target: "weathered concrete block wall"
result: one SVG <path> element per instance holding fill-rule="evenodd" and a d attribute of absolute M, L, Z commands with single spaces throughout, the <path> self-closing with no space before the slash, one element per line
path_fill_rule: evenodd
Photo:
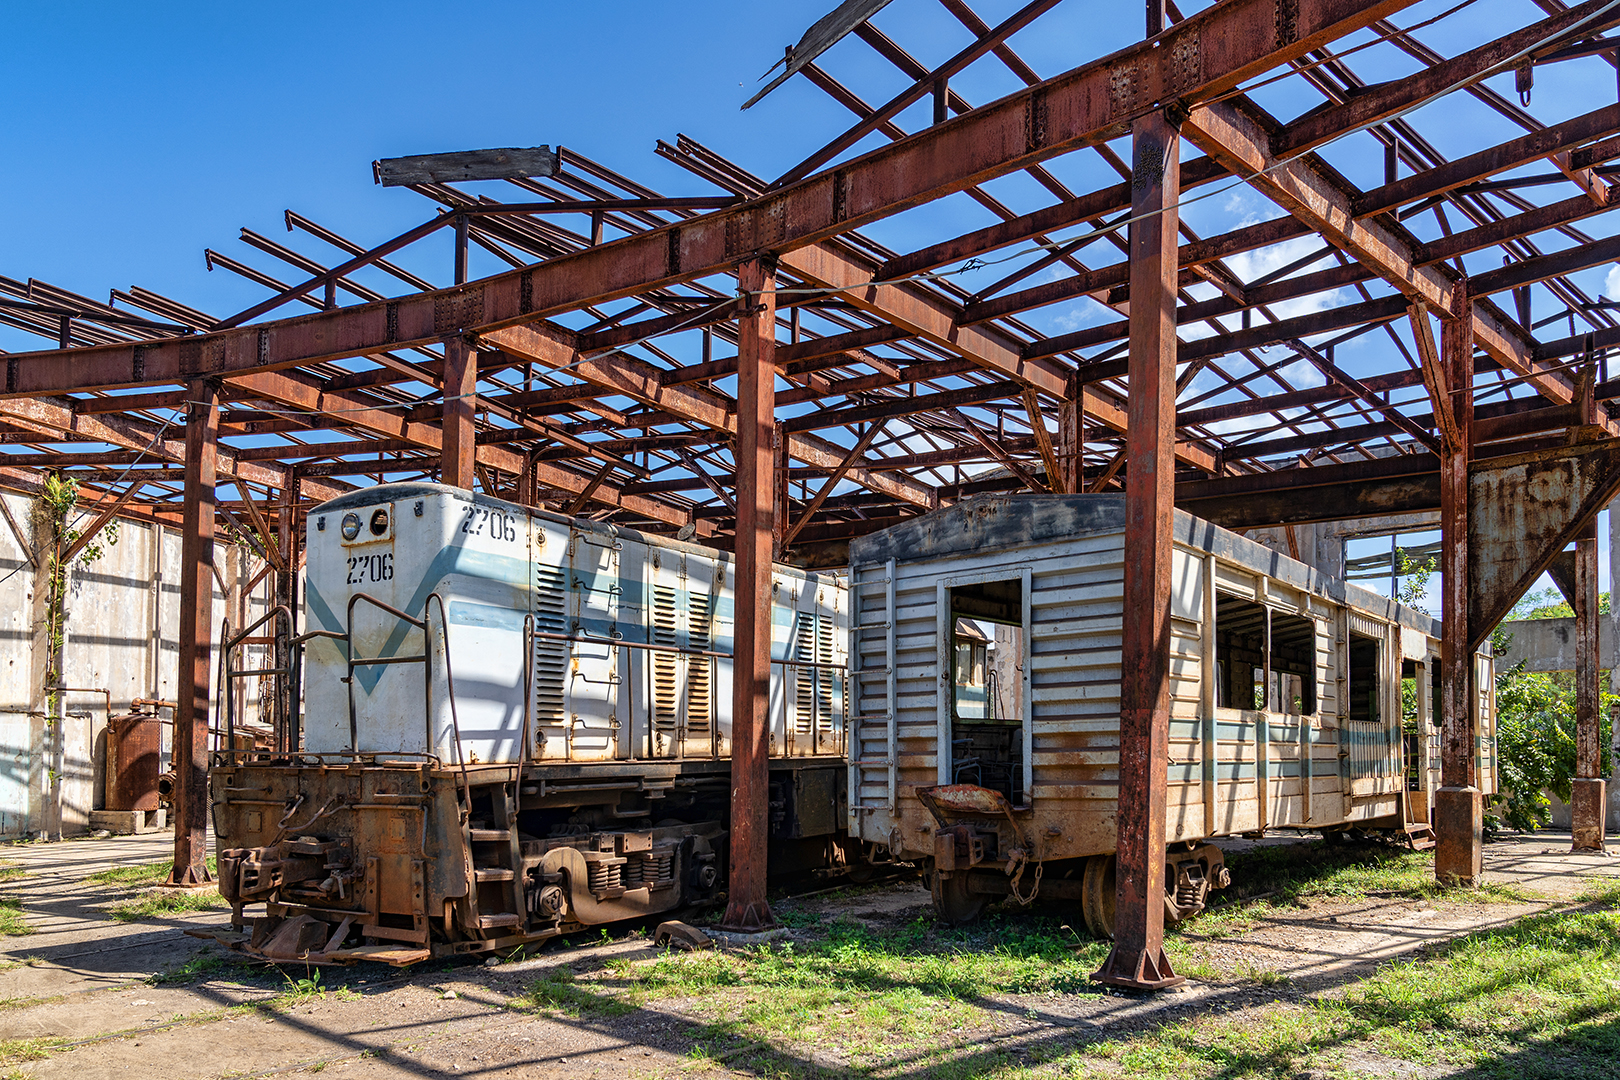
<path fill-rule="evenodd" d="M 1539 672 L 1575 671 L 1575 620 L 1570 618 L 1505 621 L 1500 628 L 1511 636 L 1510 646 L 1498 657 L 1498 671 L 1524 661 L 1526 671 Z M 1612 670 L 1615 666 L 1615 635 L 1612 620 L 1605 616 L 1599 622 L 1599 664 L 1601 669 Z"/>
<path fill-rule="evenodd" d="M 105 806 L 105 755 L 108 691 L 113 715 L 128 711 L 137 697 L 174 701 L 177 678 L 181 541 L 176 529 L 122 521 L 117 544 L 104 545 L 101 556 L 89 564 L 76 563 L 68 570 L 60 685 L 76 689 L 63 694 L 60 730 L 51 721 L 47 697 L 46 580 L 43 568 L 33 566 L 10 526 L 0 519 L 0 638 L 5 642 L 0 667 L 0 836 L 86 831 L 91 810 Z M 260 564 L 236 545 L 217 545 L 212 620 L 216 636 L 229 608 L 228 594 L 246 586 Z M 39 536 L 28 497 L 0 493 L 15 520 L 37 548 Z M 250 619 L 266 611 L 268 580 L 239 600 L 231 621 L 238 627 L 244 606 Z M 173 727 L 164 725 L 162 742 L 166 768 Z M 60 776 L 60 793 L 52 785 L 53 770 Z M 249 703 L 256 702 L 256 688 L 249 688 Z"/>

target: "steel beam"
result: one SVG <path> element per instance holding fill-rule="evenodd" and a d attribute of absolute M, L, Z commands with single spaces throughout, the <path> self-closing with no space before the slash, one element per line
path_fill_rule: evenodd
<path fill-rule="evenodd" d="M 775 925 L 766 897 L 769 817 L 769 691 L 771 668 L 771 581 L 775 515 L 773 434 L 774 426 L 775 267 L 769 260 L 755 256 L 738 267 L 738 291 L 747 301 L 738 320 L 738 397 L 735 487 L 737 510 L 735 553 L 735 642 L 733 652 L 733 730 L 731 760 L 732 792 L 728 904 L 722 926 L 747 933 Z"/>
<path fill-rule="evenodd" d="M 1055 361 L 1024 357 L 1022 346 L 993 326 L 958 327 L 955 313 L 946 302 L 911 285 L 870 284 L 877 269 L 854 253 L 832 244 L 822 244 L 788 253 L 782 263 L 803 279 L 843 291 L 852 303 L 968 359 L 1060 400 L 1069 395 L 1069 372 Z M 1083 405 L 1087 414 L 1117 431 L 1127 430 L 1127 411 L 1113 395 L 1088 387 Z M 1177 445 L 1177 458 L 1209 473 L 1216 470 L 1215 452 L 1196 442 L 1185 441 Z"/>
<path fill-rule="evenodd" d="M 212 880 L 206 866 L 206 831 L 209 810 L 208 773 L 209 708 L 212 643 L 216 461 L 220 397 L 218 382 L 199 378 L 188 385 L 180 592 L 181 619 L 172 760 L 178 786 L 173 799 L 175 844 L 168 884 L 192 887 Z"/>
<path fill-rule="evenodd" d="M 1446 303 L 1451 315 L 1441 320 L 1441 359 L 1448 387 L 1462 392 L 1449 395 L 1454 419 L 1442 429 L 1454 432 L 1454 440 L 1444 444 L 1441 459 L 1441 589 L 1442 593 L 1441 674 L 1441 786 L 1436 795 L 1434 819 L 1437 842 L 1435 872 L 1441 883 L 1476 885 L 1482 874 L 1482 802 L 1476 775 L 1475 741 L 1477 696 L 1474 655 L 1470 634 L 1470 500 L 1469 465 L 1473 424 L 1473 320 L 1466 282 L 1460 282 Z"/>
<path fill-rule="evenodd" d="M 1094 978 L 1104 983 L 1138 989 L 1160 989 L 1181 983 L 1162 948 L 1164 903 L 1170 665 L 1170 605 L 1175 448 L 1177 241 L 1179 186 L 1179 135 L 1164 113 L 1155 113 L 1134 123 L 1131 232 L 1130 386 L 1127 454 L 1124 609 L 1121 663 L 1115 919 L 1113 949 Z"/>
<path fill-rule="evenodd" d="M 446 341 L 443 383 L 443 420 L 441 452 L 441 483 L 471 491 L 473 486 L 476 449 L 475 424 L 477 367 L 474 350 L 458 335 Z"/>
<path fill-rule="evenodd" d="M 1187 137 L 1267 196 L 1392 285 L 1409 302 L 1423 302 L 1438 315 L 1450 316 L 1455 273 L 1441 266 L 1415 266 L 1413 245 L 1402 234 L 1374 218 L 1361 218 L 1359 197 L 1308 157 L 1286 159 L 1273 150 L 1272 137 L 1262 121 L 1231 101 L 1193 109 L 1186 126 Z M 1573 399 L 1572 383 L 1563 372 L 1551 369 L 1535 356 L 1533 340 L 1488 304 L 1471 305 L 1473 338 L 1494 360 L 1522 376 L 1557 405 Z"/>
<path fill-rule="evenodd" d="M 1409 6 L 1416 0 L 1226 0 L 1137 45 L 1012 94 L 927 130 L 741 204 L 457 287 L 186 338 L 18 354 L 6 358 L 16 374 L 0 396 L 16 397 L 182 381 L 192 376 L 300 365 L 440 342 L 449 329 L 484 330 L 508 326 L 727 270 L 748 251 L 791 251 L 1076 149 L 1102 143 L 1163 102 L 1208 100 L 1253 77 Z M 1029 381 L 1057 397 L 1062 389 Z"/>
<path fill-rule="evenodd" d="M 1505 36 L 1404 77 L 1368 87 L 1360 87 L 1342 103 L 1314 109 L 1287 127 L 1277 141 L 1278 152 L 1291 156 L 1333 140 L 1343 134 L 1389 120 L 1426 99 L 1482 80 L 1506 64 L 1521 63 L 1526 49 L 1544 49 L 1549 41 L 1573 30 L 1582 35 L 1592 34 L 1620 22 L 1607 0 L 1589 0 Z"/>
<path fill-rule="evenodd" d="M 736 404 L 721 395 L 696 386 L 670 386 L 663 384 L 660 369 L 627 354 L 581 359 L 575 351 L 571 332 L 542 322 L 525 326 L 505 328 L 483 335 L 483 340 L 517 356 L 553 367 L 569 367 L 572 373 L 614 394 L 621 394 L 684 419 L 729 433 L 737 432 Z M 904 475 L 879 470 L 877 464 L 863 460 L 848 471 L 848 478 L 875 491 L 928 509 L 937 506 L 937 497 L 929 486 Z M 791 457 L 810 465 L 837 468 L 845 455 L 845 449 L 825 439 L 805 434 L 790 434 L 788 448 Z"/>

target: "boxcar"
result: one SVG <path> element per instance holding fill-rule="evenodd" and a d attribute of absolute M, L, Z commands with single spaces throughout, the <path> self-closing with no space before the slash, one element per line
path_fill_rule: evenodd
<path fill-rule="evenodd" d="M 855 541 L 851 545 L 852 630 L 848 801 L 849 833 L 925 866 L 941 916 L 958 922 L 973 918 L 991 896 L 1077 898 L 1094 933 L 1111 934 L 1118 773 L 1119 713 L 1125 506 L 1118 495 L 1019 495 L 975 499 Z M 1275 829 L 1392 830 L 1424 845 L 1438 776 L 1438 623 L 1428 615 L 1339 580 L 1179 510 L 1174 522 L 1166 905 L 1171 920 L 1194 914 L 1227 878 L 1220 850 L 1206 841 Z M 1480 789 L 1496 791 L 1491 658 L 1480 653 L 1475 729 Z"/>

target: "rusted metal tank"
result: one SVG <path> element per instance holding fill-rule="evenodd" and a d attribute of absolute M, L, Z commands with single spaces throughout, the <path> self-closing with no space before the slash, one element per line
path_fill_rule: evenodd
<path fill-rule="evenodd" d="M 107 809 L 112 810 L 156 810 L 159 806 L 159 785 L 161 742 L 161 721 L 154 713 L 134 712 L 109 718 L 107 734 L 106 772 Z"/>

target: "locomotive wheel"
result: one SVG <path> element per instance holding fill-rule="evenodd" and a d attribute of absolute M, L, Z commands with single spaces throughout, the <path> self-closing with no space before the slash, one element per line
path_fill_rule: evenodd
<path fill-rule="evenodd" d="M 938 872 L 930 874 L 931 893 L 936 916 L 942 921 L 950 925 L 961 926 L 971 923 L 981 914 L 987 902 L 987 896 L 969 891 L 967 873 L 956 873 L 947 878 Z"/>
<path fill-rule="evenodd" d="M 1113 853 L 1091 856 L 1085 864 L 1082 899 L 1082 916 L 1089 932 L 1097 939 L 1111 940 L 1114 936 L 1116 873 L 1116 861 Z"/>

